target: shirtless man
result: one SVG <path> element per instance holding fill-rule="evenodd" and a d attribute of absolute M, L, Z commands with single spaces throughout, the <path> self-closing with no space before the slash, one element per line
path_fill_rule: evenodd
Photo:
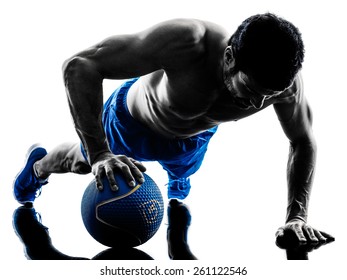
<path fill-rule="evenodd" d="M 142 182 L 145 168 L 141 161 L 158 161 L 169 174 L 168 197 L 182 199 L 188 195 L 190 187 L 189 177 L 199 169 L 210 139 L 216 131 L 219 124 L 242 119 L 273 105 L 285 134 L 289 138 L 290 150 L 288 165 L 288 202 L 286 224 L 277 231 L 278 238 L 288 231 L 295 234 L 300 242 L 325 242 L 330 236 L 307 225 L 307 211 L 316 160 L 316 143 L 311 129 L 312 119 L 311 111 L 304 95 L 300 72 L 304 56 L 304 48 L 300 32 L 290 22 L 269 13 L 250 17 L 243 22 L 232 36 L 219 26 L 210 22 L 191 19 L 179 19 L 167 21 L 135 34 L 113 36 L 73 56 L 64 63 L 63 72 L 68 100 L 75 127 L 82 144 L 62 144 L 48 153 L 43 147 L 34 146 L 29 151 L 25 167 L 18 175 L 14 184 L 14 195 L 20 203 L 33 202 L 37 191 L 46 183 L 49 175 L 53 173 L 73 172 L 80 174 L 93 173 L 99 189 L 103 189 L 101 177 L 106 175 L 113 190 L 117 192 L 117 183 L 113 175 L 114 170 L 120 171 L 132 187 L 136 181 Z M 131 79 L 116 90 L 103 107 L 103 96 L 102 83 L 104 79 Z"/>

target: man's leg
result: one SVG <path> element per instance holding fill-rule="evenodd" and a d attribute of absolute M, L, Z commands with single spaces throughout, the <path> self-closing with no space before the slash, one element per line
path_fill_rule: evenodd
<path fill-rule="evenodd" d="M 87 174 L 91 172 L 91 168 L 81 152 L 81 147 L 79 143 L 63 143 L 55 148 L 39 161 L 35 162 L 34 167 L 35 173 L 40 179 L 44 179 L 48 178 L 50 174 L 55 173 L 66 173 L 70 172 L 78 174 Z"/>

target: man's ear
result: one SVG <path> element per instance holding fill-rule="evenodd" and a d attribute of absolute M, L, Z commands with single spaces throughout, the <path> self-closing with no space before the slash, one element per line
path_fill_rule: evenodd
<path fill-rule="evenodd" d="M 224 52 L 223 63 L 223 75 L 224 83 L 230 92 L 232 89 L 232 73 L 234 73 L 234 69 L 236 64 L 235 61 L 233 51 L 231 46 L 227 46 Z"/>
<path fill-rule="evenodd" d="M 235 60 L 233 50 L 231 46 L 227 46 L 224 52 L 224 64 L 225 70 L 229 71 L 235 67 Z"/>

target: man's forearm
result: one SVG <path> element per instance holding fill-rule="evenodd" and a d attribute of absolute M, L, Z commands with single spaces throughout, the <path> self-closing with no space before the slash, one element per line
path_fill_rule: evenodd
<path fill-rule="evenodd" d="M 288 221 L 296 218 L 307 222 L 307 214 L 309 201 L 314 174 L 316 159 L 316 145 L 313 140 L 308 142 L 306 142 L 295 144 L 291 144 L 289 157 L 287 174 L 288 176 L 288 204 L 286 221 Z"/>
<path fill-rule="evenodd" d="M 99 155 L 110 150 L 109 149 L 104 129 L 102 123 L 103 96 L 102 87 L 102 78 L 85 59 L 75 58 L 68 61 L 64 66 L 64 79 L 70 110 L 74 123 L 76 131 L 82 142 L 86 152 L 88 160 L 91 165 Z"/>
<path fill-rule="evenodd" d="M 76 125 L 75 127 L 76 131 L 80 138 L 82 142 L 89 164 L 92 165 L 100 154 L 102 154 L 106 152 L 110 152 L 110 149 L 103 130 L 101 132 L 97 133 L 100 129 L 96 130 L 92 130 L 95 132 L 92 135 L 87 133 L 86 131 L 81 131 Z"/>

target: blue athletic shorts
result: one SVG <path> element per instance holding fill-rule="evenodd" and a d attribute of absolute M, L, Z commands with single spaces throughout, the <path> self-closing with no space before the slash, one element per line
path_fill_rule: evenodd
<path fill-rule="evenodd" d="M 194 173 L 200 168 L 210 140 L 217 130 L 217 126 L 209 130 L 192 137 L 184 139 L 168 139 L 159 135 L 132 117 L 128 109 L 126 99 L 128 91 L 132 84 L 136 82 L 138 78 L 135 78 L 126 82 L 113 92 L 113 93 L 104 105 L 103 119 L 103 123 L 110 148 L 114 154 L 122 154 L 140 161 L 156 161 L 160 163 L 164 169 L 168 172 L 169 178 L 187 178 Z M 82 146 L 82 154 L 86 157 L 85 151 Z"/>

